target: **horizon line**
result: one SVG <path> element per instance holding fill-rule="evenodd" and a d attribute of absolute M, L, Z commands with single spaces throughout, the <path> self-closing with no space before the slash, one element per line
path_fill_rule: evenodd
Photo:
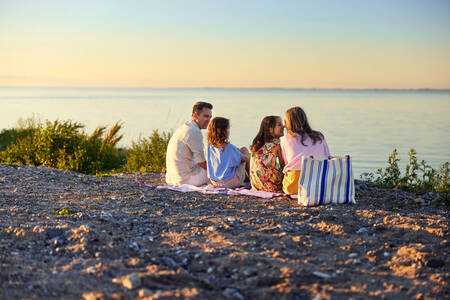
<path fill-rule="evenodd" d="M 31 86 L 25 85 L 21 86 L 7 85 L 0 85 L 0 88 L 58 88 L 67 89 L 71 88 L 86 89 L 217 89 L 240 90 L 322 90 L 327 91 L 325 90 L 335 91 L 339 90 L 346 91 L 443 91 L 447 92 L 450 91 L 450 88 L 323 88 L 311 87 L 307 88 L 303 87 L 295 87 L 290 88 L 282 87 L 219 87 L 215 86 L 195 87 L 184 87 L 180 86 L 174 87 L 163 87 L 141 86 L 120 87 L 102 86 Z"/>

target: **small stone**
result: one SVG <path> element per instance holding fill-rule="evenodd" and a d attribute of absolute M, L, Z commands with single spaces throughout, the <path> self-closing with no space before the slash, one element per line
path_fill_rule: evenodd
<path fill-rule="evenodd" d="M 354 258 L 358 256 L 358 254 L 356 253 L 351 253 L 347 256 L 350 258 Z"/>
<path fill-rule="evenodd" d="M 138 274 L 137 273 L 133 273 L 120 278 L 114 278 L 112 281 L 115 283 L 120 284 L 129 289 L 134 289 L 140 287 L 141 283 L 141 280 Z"/>
<path fill-rule="evenodd" d="M 206 229 L 211 232 L 216 231 L 216 227 L 214 226 L 210 226 Z"/>
<path fill-rule="evenodd" d="M 140 289 L 138 294 L 140 298 L 141 297 L 148 297 L 152 295 L 153 294 L 149 289 L 143 288 L 141 289 Z"/>
<path fill-rule="evenodd" d="M 415 203 L 419 203 L 420 204 L 425 202 L 426 201 L 422 198 L 415 198 L 414 201 Z"/>
<path fill-rule="evenodd" d="M 243 295 L 239 292 L 240 291 L 234 288 L 230 288 L 228 287 L 224 289 L 223 294 L 227 299 L 232 299 L 243 300 L 245 299 Z"/>
<path fill-rule="evenodd" d="M 57 228 L 53 229 L 47 229 L 46 232 L 48 239 L 52 239 L 56 237 L 58 237 L 64 235 L 65 231 L 61 229 Z"/>
<path fill-rule="evenodd" d="M 161 258 L 161 261 L 166 265 L 170 267 L 177 268 L 178 266 L 178 265 L 172 258 L 164 256 L 164 257 Z"/>
<path fill-rule="evenodd" d="M 318 271 L 314 271 L 313 274 L 314 275 L 320 278 L 327 279 L 331 278 L 331 275 L 328 274 L 323 272 Z"/>
<path fill-rule="evenodd" d="M 383 253 L 384 257 L 387 257 L 391 254 L 389 252 L 385 252 Z"/>
<path fill-rule="evenodd" d="M 91 292 L 83 293 L 82 296 L 84 300 L 100 300 L 104 299 L 104 295 L 103 292 L 99 291 L 95 291 Z"/>
<path fill-rule="evenodd" d="M 235 222 L 236 220 L 237 219 L 233 217 L 229 217 L 226 219 L 230 222 Z"/>
<path fill-rule="evenodd" d="M 369 231 L 366 227 L 362 227 L 355 233 L 360 234 L 368 233 Z"/>
<path fill-rule="evenodd" d="M 445 262 L 443 260 L 437 259 L 432 259 L 428 261 L 427 260 L 426 266 L 430 267 L 431 268 L 437 268 L 441 267 L 445 265 Z"/>

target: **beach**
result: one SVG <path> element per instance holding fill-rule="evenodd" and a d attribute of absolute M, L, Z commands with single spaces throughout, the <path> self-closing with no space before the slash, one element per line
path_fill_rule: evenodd
<path fill-rule="evenodd" d="M 435 193 L 408 193 L 403 191 L 383 189 L 364 181 L 356 181 L 356 204 L 308 208 L 300 206 L 287 196 L 268 199 L 247 196 L 189 193 L 152 189 L 147 186 L 164 184 L 164 173 L 120 174 L 109 176 L 93 176 L 42 167 L 0 165 L 0 286 L 2 299 L 375 299 L 445 299 L 449 297 L 449 210 L 437 205 L 440 195 Z"/>

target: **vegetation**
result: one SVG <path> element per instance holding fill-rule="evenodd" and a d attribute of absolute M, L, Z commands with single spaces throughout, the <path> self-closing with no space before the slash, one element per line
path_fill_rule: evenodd
<path fill-rule="evenodd" d="M 388 160 L 388 166 L 384 169 L 381 168 L 377 170 L 376 174 L 370 173 L 364 173 L 361 177 L 362 179 L 374 182 L 385 188 L 396 188 L 411 192 L 435 192 L 442 193 L 444 202 L 448 207 L 450 204 L 448 195 L 450 186 L 449 177 L 449 162 L 445 162 L 438 170 L 434 169 L 423 160 L 420 163 L 417 158 L 417 153 L 415 149 L 411 149 L 408 154 L 409 158 L 409 162 L 406 165 L 403 175 L 399 166 L 398 150 L 394 149 Z"/>
<path fill-rule="evenodd" d="M 7 142 L 7 146 L 0 154 L 0 162 L 10 164 L 17 164 L 38 165 L 90 174 L 95 174 L 102 171 L 115 169 L 121 166 L 123 158 L 119 150 L 116 145 L 123 136 L 117 134 L 121 128 L 121 124 L 117 123 L 107 132 L 104 126 L 98 127 L 90 136 L 85 133 L 83 125 L 77 122 L 57 120 L 53 122 L 48 121 L 36 124 L 32 127 L 22 128 L 20 127 L 14 131 L 6 131 L 12 138 Z M 20 136 L 14 136 L 10 134 L 12 132 L 24 133 Z"/>
<path fill-rule="evenodd" d="M 119 132 L 123 125 L 118 122 L 108 130 L 106 126 L 99 126 L 90 136 L 85 132 L 83 124 L 75 122 L 57 120 L 53 122 L 47 121 L 43 122 L 34 117 L 24 120 L 19 120 L 16 128 L 1 130 L 0 135 L 0 163 L 11 164 L 20 164 L 40 166 L 44 166 L 90 174 L 96 174 L 116 172 L 143 172 L 165 170 L 165 154 L 171 134 L 163 132 L 154 131 L 152 135 L 147 138 L 141 138 L 137 143 L 133 141 L 130 149 L 118 148 L 117 144 L 123 137 Z"/>
<path fill-rule="evenodd" d="M 133 141 L 131 148 L 127 151 L 126 162 L 122 169 L 126 172 L 140 172 L 161 171 L 159 170 L 165 171 L 166 167 L 166 150 L 172 133 L 164 133 L 160 134 L 156 129 L 149 138 L 140 138 L 137 143 Z"/>
<path fill-rule="evenodd" d="M 52 210 L 51 213 L 53 215 L 68 215 L 76 213 L 76 210 L 72 209 L 68 209 L 64 208 L 65 209 L 56 210 Z"/>
<path fill-rule="evenodd" d="M 5 150 L 10 144 L 14 144 L 18 140 L 33 135 L 40 121 L 38 117 L 34 116 L 25 120 L 21 119 L 18 120 L 16 128 L 7 129 L 3 129 L 0 133 L 0 151 Z"/>

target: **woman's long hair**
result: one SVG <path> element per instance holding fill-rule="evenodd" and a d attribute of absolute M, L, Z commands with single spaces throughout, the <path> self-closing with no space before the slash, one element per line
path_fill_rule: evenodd
<path fill-rule="evenodd" d="M 269 142 L 274 138 L 271 134 L 270 132 L 270 128 L 275 128 L 277 118 L 280 118 L 277 116 L 267 116 L 265 117 L 264 117 L 261 123 L 259 131 L 254 139 L 250 147 L 251 152 L 254 153 L 258 151 L 265 143 Z"/>
<path fill-rule="evenodd" d="M 317 131 L 312 130 L 308 122 L 307 117 L 303 109 L 299 107 L 292 107 L 286 111 L 285 119 L 287 132 L 292 135 L 295 133 L 300 135 L 300 141 L 304 147 L 306 146 L 303 142 L 308 135 L 312 140 L 314 145 L 318 141 L 322 141 L 324 138 L 323 134 Z"/>
<path fill-rule="evenodd" d="M 224 144 L 228 144 L 229 143 L 227 135 L 227 127 L 228 129 L 230 123 L 228 119 L 221 117 L 216 117 L 211 120 L 211 121 L 208 127 L 207 138 L 207 144 L 216 147 L 221 148 Z"/>

